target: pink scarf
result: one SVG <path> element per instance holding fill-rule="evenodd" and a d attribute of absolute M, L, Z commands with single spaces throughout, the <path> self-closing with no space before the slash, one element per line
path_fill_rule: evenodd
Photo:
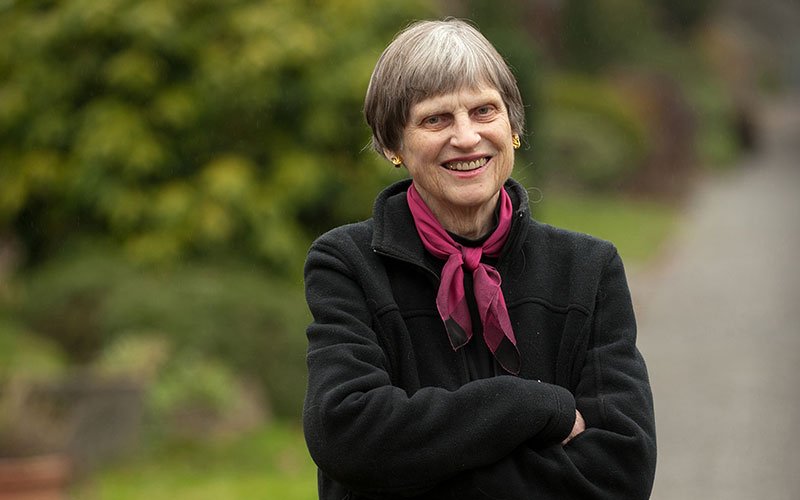
<path fill-rule="evenodd" d="M 482 255 L 497 257 L 502 249 L 510 230 L 513 207 L 509 196 L 504 189 L 500 189 L 500 206 L 498 226 L 489 238 L 479 247 L 467 247 L 456 242 L 441 225 L 419 194 L 412 183 L 407 192 L 407 200 L 418 233 L 425 248 L 437 258 L 446 260 L 442 270 L 436 304 L 454 351 L 467 344 L 474 333 L 464 287 L 464 267 L 473 274 L 474 293 L 483 329 L 484 340 L 498 363 L 509 373 L 518 374 L 520 369 L 520 357 L 501 287 L 500 273 L 493 267 L 480 262 Z"/>

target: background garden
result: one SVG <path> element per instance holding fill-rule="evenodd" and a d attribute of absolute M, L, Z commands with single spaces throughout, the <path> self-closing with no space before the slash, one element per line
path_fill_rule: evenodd
<path fill-rule="evenodd" d="M 369 133 L 360 112 L 371 67 L 394 34 L 413 19 L 455 16 L 473 20 L 513 66 L 528 107 L 528 126 L 514 174 L 531 192 L 533 214 L 542 220 L 614 240 L 630 268 L 648 263 L 677 222 L 682 198 L 696 177 L 727 166 L 758 143 L 758 99 L 780 89 L 786 77 L 781 57 L 742 22 L 740 2 L 719 0 L 529 0 L 397 0 L 1 0 L 0 5 L 0 457 L 62 454 L 70 457 L 72 497 L 91 499 L 315 498 L 315 469 L 305 450 L 299 423 L 305 380 L 305 327 L 309 320 L 302 291 L 302 264 L 310 242 L 329 227 L 369 217 L 373 198 L 382 187 L 402 175 L 368 149 Z"/>

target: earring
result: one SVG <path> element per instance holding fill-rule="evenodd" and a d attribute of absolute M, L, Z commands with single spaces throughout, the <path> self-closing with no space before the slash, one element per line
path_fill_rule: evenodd
<path fill-rule="evenodd" d="M 514 149 L 519 149 L 521 145 L 520 138 L 518 134 L 513 134 L 512 137 L 512 144 Z"/>
<path fill-rule="evenodd" d="M 402 158 L 398 156 L 392 156 L 390 159 L 391 163 L 395 165 L 395 167 L 399 167 L 398 168 L 402 165 Z"/>

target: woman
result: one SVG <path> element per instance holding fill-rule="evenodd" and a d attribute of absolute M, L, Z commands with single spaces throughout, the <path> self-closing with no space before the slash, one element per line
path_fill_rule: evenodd
<path fill-rule="evenodd" d="M 523 127 L 523 105 L 514 77 L 492 45 L 474 27 L 457 20 L 415 23 L 397 36 L 380 57 L 367 90 L 365 110 L 376 150 L 394 164 L 406 168 L 411 178 L 388 187 L 377 198 L 371 220 L 334 229 L 317 240 L 308 253 L 305 278 L 308 303 L 314 319 L 307 332 L 309 377 L 303 424 L 309 449 L 319 468 L 319 494 L 321 499 L 368 498 L 636 499 L 649 497 L 655 466 L 655 434 L 651 395 L 644 363 L 635 346 L 635 322 L 623 267 L 615 248 L 607 242 L 541 224 L 530 218 L 526 190 L 510 178 Z"/>

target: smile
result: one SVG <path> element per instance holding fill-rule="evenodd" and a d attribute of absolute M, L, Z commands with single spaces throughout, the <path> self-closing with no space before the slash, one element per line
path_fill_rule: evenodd
<path fill-rule="evenodd" d="M 460 171 L 469 171 L 477 169 L 482 167 L 486 165 L 490 159 L 490 157 L 484 157 L 475 160 L 469 161 L 457 161 L 444 163 L 443 166 L 449 170 Z"/>

